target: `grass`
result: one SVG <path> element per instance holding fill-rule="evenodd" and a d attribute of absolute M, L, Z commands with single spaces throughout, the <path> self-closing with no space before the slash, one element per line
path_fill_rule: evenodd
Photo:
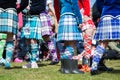
<path fill-rule="evenodd" d="M 100 74 L 95 76 L 91 76 L 90 73 L 80 74 L 63 74 L 59 72 L 60 64 L 60 63 L 56 65 L 48 65 L 49 63 L 49 61 L 47 61 L 40 63 L 39 61 L 39 68 L 37 69 L 23 69 L 20 67 L 24 64 L 26 64 L 26 62 L 22 63 L 13 63 L 12 61 L 12 68 L 10 69 L 3 69 L 5 68 L 1 66 L 0 69 L 0 80 L 120 80 L 120 60 L 106 60 L 106 64 L 108 67 L 112 67 L 115 69 L 111 72 L 104 72 Z"/>

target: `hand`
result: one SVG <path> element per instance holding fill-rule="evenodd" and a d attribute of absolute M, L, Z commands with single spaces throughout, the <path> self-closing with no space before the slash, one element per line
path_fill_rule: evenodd
<path fill-rule="evenodd" d="M 29 11 L 30 10 L 30 6 L 28 6 L 25 8 Z"/>
<path fill-rule="evenodd" d="M 90 16 L 84 15 L 83 20 L 83 22 L 86 22 L 92 18 L 88 17 Z"/>
<path fill-rule="evenodd" d="M 81 29 L 83 25 L 82 24 L 78 24 L 80 25 L 77 27 Z"/>
<path fill-rule="evenodd" d="M 77 60 L 81 60 L 82 59 L 82 55 L 76 55 L 78 56 L 73 56 L 72 59 Z"/>
<path fill-rule="evenodd" d="M 28 5 L 23 11 L 23 13 L 27 13 L 26 14 L 29 12 L 30 8 Z"/>

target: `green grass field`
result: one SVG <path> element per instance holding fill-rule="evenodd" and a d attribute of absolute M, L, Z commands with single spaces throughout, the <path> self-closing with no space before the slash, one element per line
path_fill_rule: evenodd
<path fill-rule="evenodd" d="M 20 67 L 24 64 L 26 64 L 26 62 L 22 63 L 12 63 L 12 68 L 8 70 L 9 69 L 3 69 L 5 68 L 1 66 L 0 69 L 0 80 L 120 80 L 120 60 L 106 60 L 106 64 L 109 68 L 110 67 L 114 68 L 114 70 L 110 72 L 102 72 L 101 74 L 93 76 L 90 75 L 90 73 L 80 74 L 63 74 L 59 72 L 60 67 L 60 63 L 56 65 L 48 65 L 49 63 L 49 61 L 44 61 L 46 62 L 39 63 L 39 68 L 37 69 L 23 69 Z"/>

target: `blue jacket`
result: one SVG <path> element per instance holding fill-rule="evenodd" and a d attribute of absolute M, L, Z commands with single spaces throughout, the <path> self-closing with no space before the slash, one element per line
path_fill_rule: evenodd
<path fill-rule="evenodd" d="M 61 15 L 65 13 L 71 13 L 75 14 L 76 18 L 77 16 L 78 22 L 80 25 L 82 22 L 82 17 L 80 13 L 80 10 L 78 6 L 78 0 L 59 0 L 60 12 Z"/>
<path fill-rule="evenodd" d="M 120 15 L 120 0 L 97 0 L 97 4 L 99 9 L 102 10 L 101 16 L 108 15 L 110 15 L 115 16 Z M 102 4 L 102 5 L 101 6 L 101 4 Z M 101 8 L 103 9 L 100 9 Z"/>

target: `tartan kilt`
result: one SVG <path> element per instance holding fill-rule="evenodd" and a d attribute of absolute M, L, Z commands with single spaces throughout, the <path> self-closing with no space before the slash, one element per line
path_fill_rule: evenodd
<path fill-rule="evenodd" d="M 41 32 L 42 36 L 47 35 L 52 35 L 53 31 L 52 32 L 51 21 L 51 16 L 46 13 L 40 13 L 40 17 L 41 25 Z"/>
<path fill-rule="evenodd" d="M 83 39 L 81 33 L 81 31 L 78 27 L 77 19 L 76 18 L 74 14 L 65 14 L 61 16 L 59 22 L 58 30 L 57 41 L 61 41 L 72 40 L 82 40 Z"/>
<path fill-rule="evenodd" d="M 102 17 L 101 16 L 100 21 L 96 30 L 96 32 L 94 36 L 94 39 L 98 41 L 101 40 L 116 40 L 120 39 L 120 15 L 115 17 L 114 17 L 110 15 L 106 15 Z"/>
<path fill-rule="evenodd" d="M 18 19 L 16 9 L 12 8 L 10 8 L 4 9 L 0 8 L 0 32 L 5 33 L 10 33 L 17 34 L 17 28 L 18 24 L 17 26 Z"/>
<path fill-rule="evenodd" d="M 23 25 L 21 33 L 21 38 L 34 39 L 38 40 L 42 39 L 41 32 L 41 24 L 40 20 L 39 15 L 31 15 L 27 16 L 29 15 L 25 16 L 24 14 L 23 19 Z"/>

